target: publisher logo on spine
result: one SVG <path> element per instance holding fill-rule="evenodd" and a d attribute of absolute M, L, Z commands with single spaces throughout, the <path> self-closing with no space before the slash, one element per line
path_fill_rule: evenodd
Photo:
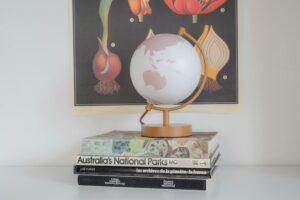
<path fill-rule="evenodd" d="M 110 180 L 105 182 L 105 185 L 114 185 L 119 186 L 117 185 L 124 186 L 125 186 L 125 183 L 120 181 L 120 179 L 116 178 L 111 178 Z"/>
<path fill-rule="evenodd" d="M 163 180 L 163 185 L 162 183 L 161 187 L 166 188 L 175 188 L 176 186 L 176 185 L 173 180 Z"/>

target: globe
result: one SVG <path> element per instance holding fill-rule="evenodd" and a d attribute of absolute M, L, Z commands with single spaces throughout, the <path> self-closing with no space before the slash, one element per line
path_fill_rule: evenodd
<path fill-rule="evenodd" d="M 150 37 L 140 44 L 133 54 L 130 65 L 130 74 L 132 82 L 137 92 L 151 104 L 170 105 L 180 103 L 191 95 L 198 85 L 201 77 L 201 70 L 202 68 L 200 58 L 192 44 L 190 44 L 187 40 L 180 36 L 175 34 L 169 34 L 160 34 Z"/>

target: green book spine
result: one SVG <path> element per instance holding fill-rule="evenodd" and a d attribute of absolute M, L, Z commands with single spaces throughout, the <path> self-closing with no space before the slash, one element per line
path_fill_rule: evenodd
<path fill-rule="evenodd" d="M 141 137 L 139 132 L 114 131 L 109 133 L 83 139 L 81 146 L 81 155 L 89 155 L 112 156 L 131 156 L 173 158 L 182 158 L 205 159 L 209 159 L 210 155 L 214 150 L 217 146 L 216 135 L 218 133 L 193 133 L 193 136 L 189 137 L 179 138 L 153 138 Z"/>

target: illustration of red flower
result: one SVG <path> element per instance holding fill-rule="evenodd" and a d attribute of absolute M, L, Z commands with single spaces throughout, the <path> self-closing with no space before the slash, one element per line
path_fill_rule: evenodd
<path fill-rule="evenodd" d="M 163 0 L 166 4 L 171 10 L 177 14 L 182 15 L 192 15 L 193 23 L 197 23 L 197 18 L 199 14 L 206 14 L 210 13 L 214 11 L 224 4 L 227 0 Z"/>
<path fill-rule="evenodd" d="M 137 16 L 138 16 L 139 22 L 143 22 L 144 15 L 151 14 L 152 14 L 152 10 L 149 4 L 149 1 L 151 0 L 128 0 L 128 3 L 132 13 Z"/>

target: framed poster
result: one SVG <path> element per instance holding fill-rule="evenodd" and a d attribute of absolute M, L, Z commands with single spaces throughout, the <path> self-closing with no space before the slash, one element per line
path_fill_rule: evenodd
<path fill-rule="evenodd" d="M 134 105 L 145 105 L 146 101 L 136 91 L 131 81 L 129 71 L 131 57 L 139 44 L 152 35 L 163 33 L 177 33 L 181 25 L 195 38 L 200 42 L 209 67 L 208 80 L 204 91 L 193 104 L 238 104 L 238 76 L 237 45 L 237 0 L 119 0 L 72 0 L 73 33 L 74 81 L 74 94 L 75 106 L 111 106 Z"/>

